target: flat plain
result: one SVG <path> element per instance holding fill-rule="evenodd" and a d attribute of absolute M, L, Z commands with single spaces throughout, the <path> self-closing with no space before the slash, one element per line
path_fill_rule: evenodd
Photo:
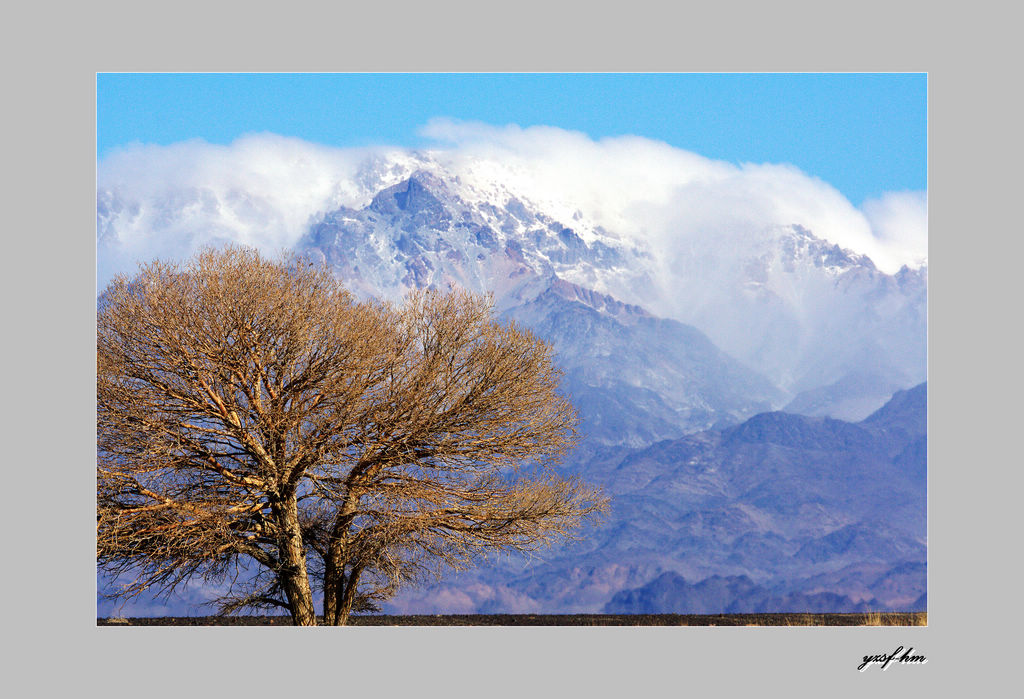
<path fill-rule="evenodd" d="M 927 612 L 872 612 L 866 613 L 832 614 L 784 613 L 695 615 L 675 614 L 578 614 L 556 615 L 541 614 L 401 615 L 355 615 L 350 618 L 350 626 L 927 626 Z M 292 626 L 290 616 L 229 616 L 97 618 L 97 626 Z"/>

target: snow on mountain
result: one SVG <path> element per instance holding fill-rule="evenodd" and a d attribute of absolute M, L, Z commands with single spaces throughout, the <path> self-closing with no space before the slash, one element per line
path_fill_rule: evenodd
<path fill-rule="evenodd" d="M 320 255 L 334 266 L 341 276 L 368 293 L 398 297 L 411 288 L 426 286 L 449 288 L 455 285 L 495 294 L 499 310 L 530 298 L 530 289 L 523 289 L 523 282 L 556 276 L 601 292 L 601 279 L 624 277 L 640 284 L 649 283 L 642 266 L 634 263 L 640 254 L 637 247 L 610 236 L 600 229 L 562 223 L 497 185 L 484 188 L 494 199 L 486 199 L 479 189 L 465 185 L 460 177 L 417 169 L 406 179 L 380 190 L 366 206 L 358 209 L 343 207 L 324 215 L 311 225 L 309 235 L 297 245 Z"/>
<path fill-rule="evenodd" d="M 577 209 L 568 220 L 553 217 L 540 205 L 514 192 L 505 182 L 477 182 L 445 170 L 440 163 L 423 156 L 384 169 L 391 179 L 410 170 L 409 177 L 381 190 L 362 208 L 343 207 L 320 216 L 299 245 L 333 264 L 341 276 L 366 293 L 396 296 L 415 286 L 462 286 L 495 293 L 500 311 L 528 301 L 547 287 L 545 280 L 557 278 L 698 328 L 722 349 L 793 395 L 847 380 L 832 400 L 840 408 L 851 401 L 861 413 L 878 407 L 891 390 L 921 382 L 925 377 L 926 268 L 889 275 L 878 270 L 869 258 L 820 239 L 800 224 L 719 230 L 699 239 L 688 233 L 667 258 L 642 241 L 608 231 Z M 861 386 L 846 377 L 868 372 L 886 379 Z M 829 415 L 831 402 L 815 406 Z"/>

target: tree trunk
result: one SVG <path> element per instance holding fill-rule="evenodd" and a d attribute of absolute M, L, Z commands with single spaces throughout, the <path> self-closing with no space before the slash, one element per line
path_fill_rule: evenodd
<path fill-rule="evenodd" d="M 329 626 L 336 625 L 336 607 L 337 593 L 339 585 L 339 577 L 343 575 L 343 571 L 339 571 L 338 567 L 334 561 L 332 556 L 328 556 L 325 562 L 323 611 L 324 625 Z"/>
<path fill-rule="evenodd" d="M 362 570 L 362 566 L 357 566 L 352 569 L 346 580 L 343 576 L 344 585 L 339 599 L 336 600 L 336 609 L 334 621 L 334 625 L 340 626 L 346 625 L 354 603 L 358 586 L 358 580 Z"/>
<path fill-rule="evenodd" d="M 363 566 L 355 566 L 346 577 L 344 566 L 339 566 L 327 561 L 325 576 L 324 615 L 324 625 L 346 626 L 355 601 L 358 588 L 358 582 Z"/>
<path fill-rule="evenodd" d="M 324 625 L 345 625 L 352 605 L 351 599 L 346 609 L 344 603 L 346 590 L 354 586 L 357 581 L 359 573 L 355 572 L 346 579 L 345 553 L 348 540 L 348 527 L 356 507 L 357 496 L 350 488 L 335 520 L 325 562 L 324 583 Z"/>
<path fill-rule="evenodd" d="M 275 508 L 278 521 L 281 523 L 282 537 L 279 543 L 281 567 L 279 574 L 280 580 L 292 613 L 294 626 L 316 626 L 316 619 L 311 588 L 309 582 L 301 531 L 298 520 L 297 503 L 294 497 L 287 499 Z"/>

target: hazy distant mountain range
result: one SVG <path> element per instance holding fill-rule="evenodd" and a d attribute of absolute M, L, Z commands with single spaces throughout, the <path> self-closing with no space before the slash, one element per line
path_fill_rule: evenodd
<path fill-rule="evenodd" d="M 926 388 L 924 384 L 896 394 L 883 408 L 859 423 L 773 412 L 759 414 L 736 426 L 660 441 L 645 448 L 597 447 L 582 450 L 568 467 L 613 493 L 612 512 L 605 524 L 588 533 L 586 539 L 544 556 L 525 568 L 516 561 L 504 561 L 494 568 L 441 583 L 429 592 L 410 594 L 409 610 L 432 599 L 460 599 L 468 608 L 491 609 L 513 604 L 518 611 L 606 611 L 614 613 L 788 611 L 862 611 L 866 609 L 922 609 L 926 586 Z"/>
<path fill-rule="evenodd" d="M 318 213 L 294 248 L 327 264 L 359 294 L 395 298 L 412 287 L 461 287 L 493 293 L 498 312 L 552 342 L 565 376 L 564 388 L 582 414 L 584 442 L 563 468 L 604 486 L 613 499 L 611 516 L 582 540 L 527 560 L 501 558 L 487 566 L 399 596 L 388 609 L 398 612 L 583 612 L 854 611 L 870 608 L 924 608 L 926 571 L 926 266 L 885 275 L 867 257 L 828 243 L 800 224 L 710 232 L 666 262 L 637 239 L 597 225 L 585 209 L 531 199 L 518 190 L 515 181 L 485 169 L 452 171 L 426 153 L 370 158 L 345 188 L 362 192 L 364 204 Z M 116 189 L 101 189 L 98 204 L 101 246 L 116 238 L 119 229 L 206 206 L 202 191 L 178 192 L 148 204 L 126 200 Z"/>

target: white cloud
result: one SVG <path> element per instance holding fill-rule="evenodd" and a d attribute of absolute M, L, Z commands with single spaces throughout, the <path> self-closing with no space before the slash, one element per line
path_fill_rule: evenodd
<path fill-rule="evenodd" d="M 927 258 L 927 197 L 925 192 L 913 191 L 887 193 L 879 198 L 866 200 L 863 204 L 862 208 L 882 249 L 882 253 L 892 259 L 893 263 L 905 263 L 913 267 L 920 266 Z"/>
<path fill-rule="evenodd" d="M 370 150 L 342 150 L 269 134 L 245 135 L 226 147 L 195 140 L 166 146 L 136 145 L 120 149 L 98 163 L 98 234 L 100 242 L 98 280 L 101 289 L 114 273 L 134 271 L 135 263 L 158 257 L 180 260 L 204 245 L 230 241 L 251 245 L 271 254 L 293 245 L 305 231 L 312 215 L 355 202 L 363 194 L 358 184 L 360 166 L 377 152 Z"/>
<path fill-rule="evenodd" d="M 593 140 L 584 134 L 543 126 L 525 128 L 433 120 L 421 132 L 440 143 L 430 154 L 462 174 L 496 175 L 527 197 L 551 207 L 551 213 L 568 221 L 577 209 L 613 233 L 639 239 L 657 255 L 669 259 L 681 246 L 697 244 L 701 237 L 731 235 L 777 225 L 800 224 L 827 240 L 870 256 L 881 270 L 894 273 L 902 264 L 917 266 L 927 257 L 927 224 L 923 193 L 894 193 L 867 202 L 860 211 L 830 185 L 786 164 L 734 164 L 717 161 L 653 140 L 632 136 Z M 134 270 L 134 263 L 158 257 L 183 258 L 204 244 L 232 240 L 272 252 L 293 245 L 305 231 L 311 217 L 341 205 L 360 206 L 368 202 L 374 182 L 387 181 L 389 174 L 380 171 L 384 149 L 339 149 L 269 134 L 245 135 L 226 147 L 193 140 L 168 146 L 131 146 L 108 155 L 98 164 L 100 241 L 98 281 L 102 288 L 113 273 Z"/>
<path fill-rule="evenodd" d="M 881 270 L 892 273 L 902 265 L 919 266 L 926 259 L 927 231 L 923 193 L 888 194 L 877 203 L 868 201 L 864 212 L 855 207 L 834 187 L 787 164 L 734 164 L 714 160 L 643 137 L 627 136 L 593 140 L 584 134 L 543 126 L 524 128 L 513 125 L 501 127 L 439 119 L 431 121 L 420 133 L 447 144 L 449 157 L 456 165 L 483 158 L 496 163 L 536 200 L 565 203 L 566 211 L 578 207 L 609 230 L 632 235 L 656 246 L 674 247 L 679 237 L 690 234 L 713 235 L 718 231 L 739 227 L 751 230 L 797 223 L 827 240 L 870 257 Z"/>

